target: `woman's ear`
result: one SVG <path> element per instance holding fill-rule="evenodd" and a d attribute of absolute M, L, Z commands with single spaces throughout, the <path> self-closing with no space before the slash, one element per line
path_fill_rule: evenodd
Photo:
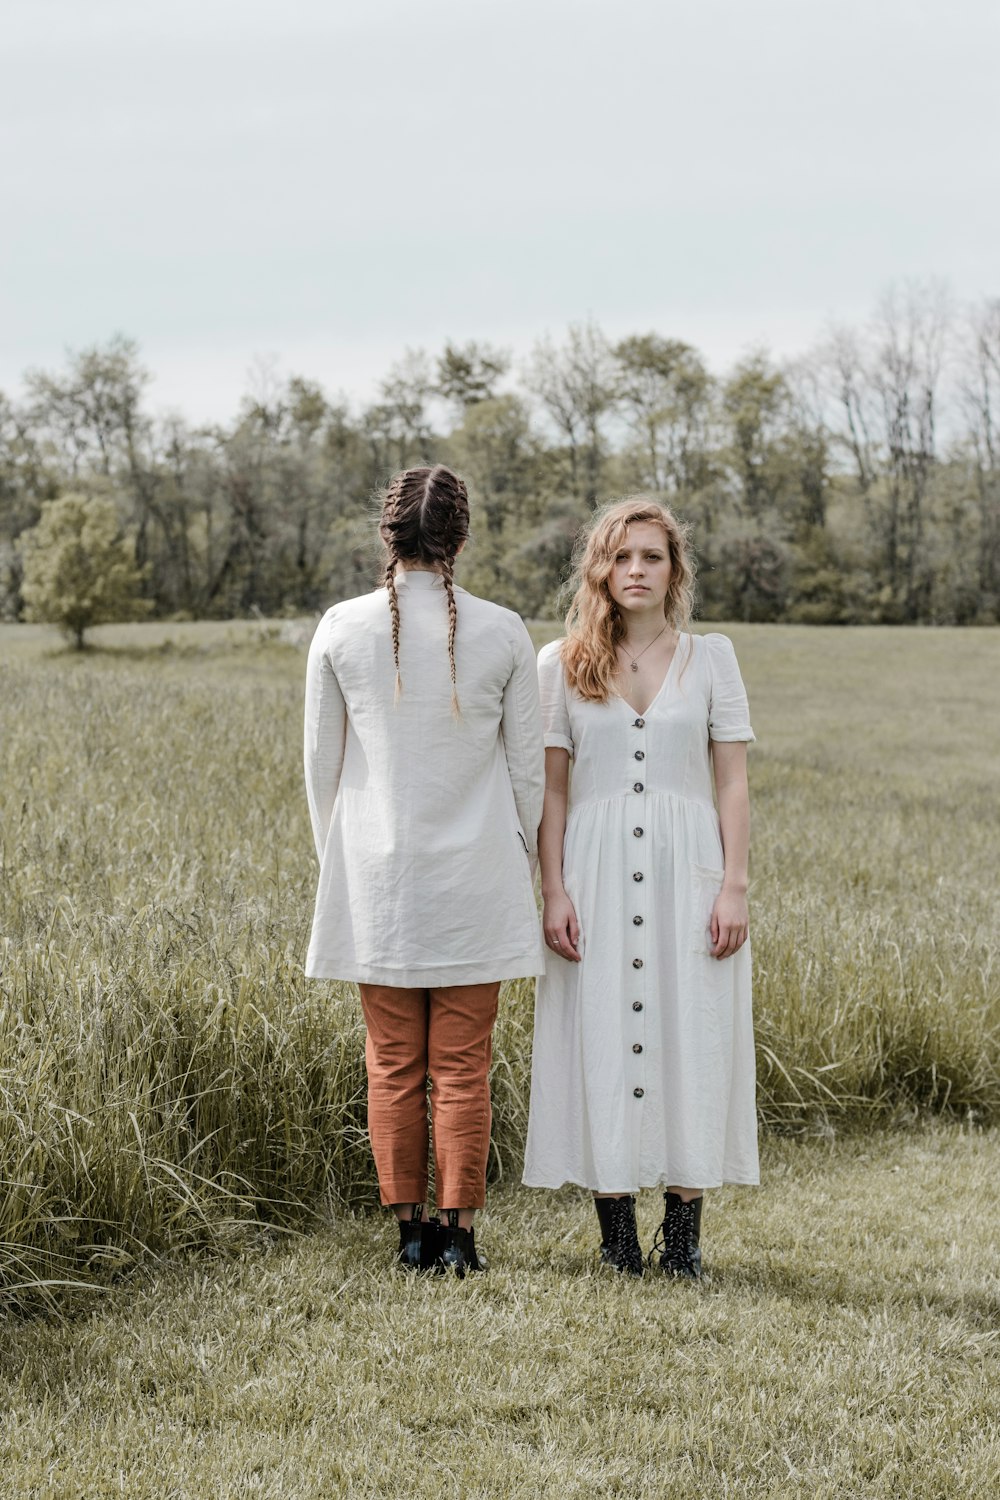
<path fill-rule="evenodd" d="M 456 556 L 460 554 L 465 547 L 467 538 L 463 538 L 459 543 L 456 550 Z"/>

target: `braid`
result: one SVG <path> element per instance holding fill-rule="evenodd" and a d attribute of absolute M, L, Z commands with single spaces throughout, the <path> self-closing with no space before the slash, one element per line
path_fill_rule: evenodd
<path fill-rule="evenodd" d="M 469 532 L 469 501 L 465 482 L 445 465 L 407 470 L 394 476 L 384 494 L 379 529 L 386 551 L 385 581 L 392 620 L 392 641 L 396 675 L 395 697 L 397 702 L 402 690 L 399 652 L 400 614 L 395 582 L 395 570 L 400 563 L 430 566 L 441 575 L 447 595 L 448 617 L 448 648 L 453 713 L 459 717 L 455 647 L 458 611 L 454 593 L 454 561 Z"/>
<path fill-rule="evenodd" d="M 395 556 L 390 553 L 385 569 L 385 585 L 388 594 L 392 625 L 392 636 L 393 654 L 396 674 L 395 679 L 394 701 L 398 702 L 402 689 L 399 654 L 400 618 L 398 599 L 394 578 L 397 562 Z"/>
<path fill-rule="evenodd" d="M 448 601 L 449 628 L 448 633 L 448 646 L 450 673 L 452 688 L 451 706 L 454 715 L 460 718 L 460 709 L 457 691 L 457 677 L 455 653 L 455 640 L 457 624 L 457 606 L 453 589 L 453 559 L 449 558 L 441 563 L 441 570 Z"/>

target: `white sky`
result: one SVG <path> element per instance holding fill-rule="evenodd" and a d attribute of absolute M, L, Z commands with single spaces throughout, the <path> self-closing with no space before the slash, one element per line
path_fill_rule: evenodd
<path fill-rule="evenodd" d="M 1000 5 L 984 0 L 324 0 L 5 0 L 0 38 L 0 387 L 16 395 L 26 366 L 58 367 L 65 351 L 127 332 L 156 376 L 150 401 L 199 421 L 232 417 L 254 356 L 277 354 L 282 373 L 302 373 L 360 403 L 405 347 L 481 338 L 524 354 L 536 337 L 592 316 L 611 337 L 650 330 L 690 340 L 720 369 L 758 340 L 785 354 L 806 349 L 832 317 L 861 321 L 892 279 L 945 277 L 959 301 L 999 294 L 1000 195 L 997 191 Z"/>

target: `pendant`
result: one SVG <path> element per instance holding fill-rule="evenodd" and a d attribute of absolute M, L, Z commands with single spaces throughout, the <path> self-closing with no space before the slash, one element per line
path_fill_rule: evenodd
<path fill-rule="evenodd" d="M 639 672 L 638 666 L 636 661 L 633 661 L 631 665 L 631 669 L 633 673 Z"/>

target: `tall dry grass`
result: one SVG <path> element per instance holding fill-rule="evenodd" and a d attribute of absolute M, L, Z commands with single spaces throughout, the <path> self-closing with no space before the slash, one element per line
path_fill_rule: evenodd
<path fill-rule="evenodd" d="M 0 651 L 0 1285 L 22 1301 L 160 1255 L 277 1231 L 341 1207 L 375 1201 L 364 1127 L 363 1030 L 348 987 L 305 982 L 301 970 L 315 874 L 300 782 L 301 651 L 252 638 L 188 635 L 189 647 L 143 651 L 144 627 L 133 628 L 133 647 L 71 658 L 3 631 Z M 753 696 L 759 745 L 752 755 L 755 814 L 753 901 L 760 1115 L 767 1126 L 828 1131 L 846 1123 L 943 1110 L 989 1121 L 1000 1118 L 1000 1002 L 993 839 L 997 774 L 991 754 L 1000 716 L 987 687 L 1000 665 L 998 633 L 798 631 L 780 628 L 733 630 Z M 495 1039 L 493 1176 L 518 1177 L 526 1116 L 531 1032 L 530 985 L 509 985 Z"/>

